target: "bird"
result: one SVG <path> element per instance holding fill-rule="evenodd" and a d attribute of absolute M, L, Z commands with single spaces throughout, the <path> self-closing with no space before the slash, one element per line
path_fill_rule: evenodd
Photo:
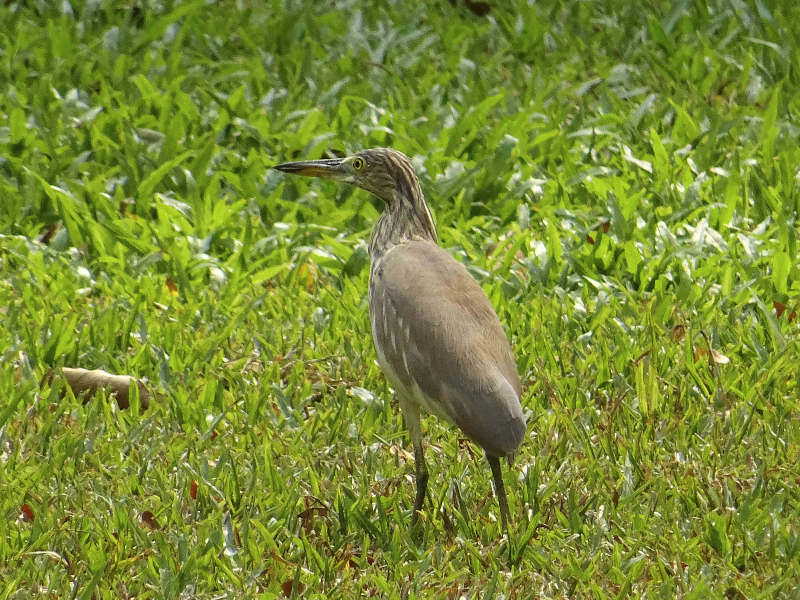
<path fill-rule="evenodd" d="M 327 179 L 354 185 L 378 197 L 385 205 L 370 234 L 369 308 L 373 340 L 380 367 L 394 390 L 413 445 L 416 480 L 416 492 L 411 523 L 415 524 L 424 505 L 429 477 L 424 455 L 421 415 L 422 411 L 459 427 L 467 437 L 483 448 L 489 463 L 500 510 L 502 528 L 507 536 L 510 518 L 500 459 L 507 458 L 510 465 L 526 434 L 526 421 L 521 402 L 521 383 L 514 354 L 494 307 L 479 284 L 461 263 L 438 245 L 436 225 L 410 160 L 404 153 L 387 147 L 361 150 L 348 157 L 283 163 L 273 167 L 282 173 Z"/>

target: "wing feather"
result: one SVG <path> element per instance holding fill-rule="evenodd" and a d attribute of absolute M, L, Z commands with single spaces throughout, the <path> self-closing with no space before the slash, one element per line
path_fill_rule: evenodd
<path fill-rule="evenodd" d="M 372 270 L 370 286 L 373 334 L 381 365 L 393 386 L 416 402 L 425 411 L 455 423 L 472 439 L 485 448 L 491 456 L 504 456 L 514 452 L 524 437 L 525 422 L 520 401 L 521 386 L 512 350 L 492 305 L 483 291 L 464 266 L 435 244 L 425 241 L 413 241 L 391 248 L 377 261 Z"/>

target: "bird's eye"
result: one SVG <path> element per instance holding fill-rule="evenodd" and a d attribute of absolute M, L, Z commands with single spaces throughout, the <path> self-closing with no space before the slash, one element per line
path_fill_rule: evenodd
<path fill-rule="evenodd" d="M 352 166 L 356 171 L 360 171 L 364 169 L 365 165 L 365 160 L 359 157 L 355 157 L 352 162 Z"/>

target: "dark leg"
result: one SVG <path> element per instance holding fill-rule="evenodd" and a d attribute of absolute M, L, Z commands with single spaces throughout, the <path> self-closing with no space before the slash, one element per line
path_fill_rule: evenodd
<path fill-rule="evenodd" d="M 419 512 L 423 507 L 425 499 L 429 474 L 425 462 L 419 409 L 416 405 L 409 401 L 402 395 L 398 393 L 397 397 L 413 444 L 415 460 L 416 482 L 416 494 L 412 519 L 412 525 L 416 524 Z"/>
<path fill-rule="evenodd" d="M 494 457 L 487 454 L 487 458 L 491 468 L 494 482 L 495 492 L 499 503 L 501 516 L 501 522 L 503 529 L 507 536 L 509 535 L 509 527 L 510 515 L 503 481 L 500 461 L 498 457 Z"/>
<path fill-rule="evenodd" d="M 414 442 L 414 447 L 416 478 L 416 495 L 412 520 L 412 524 L 417 522 L 418 512 L 422 509 L 425 499 L 429 474 L 426 466 L 422 444 Z"/>

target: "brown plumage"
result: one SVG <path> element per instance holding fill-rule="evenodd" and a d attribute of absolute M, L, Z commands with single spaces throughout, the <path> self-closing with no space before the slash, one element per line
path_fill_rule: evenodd
<path fill-rule="evenodd" d="M 492 471 L 504 528 L 508 530 L 509 512 L 498 458 L 512 458 L 525 436 L 525 422 L 520 401 L 521 386 L 512 349 L 489 299 L 464 266 L 437 245 L 435 225 L 410 162 L 404 154 L 388 148 L 375 148 L 341 159 L 287 163 L 274 168 L 288 173 L 332 179 L 357 185 L 382 199 L 387 205 L 373 229 L 369 245 L 371 261 L 369 294 L 372 331 L 380 365 L 396 393 L 414 446 L 417 480 L 414 518 L 424 504 L 428 475 L 423 453 L 420 409 L 457 425 L 467 436 L 485 449 Z"/>

